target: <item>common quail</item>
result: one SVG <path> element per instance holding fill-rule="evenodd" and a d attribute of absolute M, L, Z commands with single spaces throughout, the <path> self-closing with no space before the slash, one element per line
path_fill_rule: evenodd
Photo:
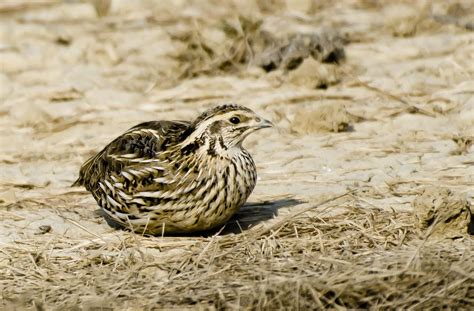
<path fill-rule="evenodd" d="M 243 148 L 242 143 L 248 135 L 260 129 L 271 127 L 272 123 L 258 116 L 252 110 L 239 105 L 229 104 L 215 107 L 204 112 L 192 122 L 180 121 L 154 121 L 142 123 L 133 127 L 107 145 L 104 149 L 84 163 L 80 170 L 79 177 L 72 186 L 83 185 L 93 196 L 102 210 L 107 223 L 113 227 L 128 228 L 135 232 L 154 235 L 165 233 L 183 233 L 208 230 L 224 224 L 244 204 L 256 185 L 257 175 L 255 164 L 250 154 Z"/>

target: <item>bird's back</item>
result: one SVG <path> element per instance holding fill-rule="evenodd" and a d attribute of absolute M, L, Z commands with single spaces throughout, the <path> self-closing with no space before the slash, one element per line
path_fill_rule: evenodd
<path fill-rule="evenodd" d="M 99 187 L 99 182 L 103 177 L 112 173 L 116 173 L 127 167 L 136 166 L 155 158 L 169 147 L 174 145 L 186 137 L 187 133 L 190 129 L 190 123 L 185 121 L 151 121 L 139 124 L 131 128 L 123 134 L 115 139 L 97 154 L 89 159 L 82 165 L 79 173 L 79 177 L 73 184 L 73 186 L 84 186 L 87 190 L 92 192 Z"/>

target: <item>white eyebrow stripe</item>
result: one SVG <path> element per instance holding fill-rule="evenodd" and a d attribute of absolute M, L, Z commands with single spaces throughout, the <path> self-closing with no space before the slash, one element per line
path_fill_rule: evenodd
<path fill-rule="evenodd" d="M 206 130 L 209 125 L 218 120 L 222 120 L 227 118 L 234 114 L 235 114 L 236 110 L 233 110 L 221 115 L 214 116 L 199 125 L 198 131 L 195 131 L 183 141 L 180 145 L 184 146 L 189 144 L 190 143 L 195 140 L 196 137 L 200 136 L 203 132 L 205 130 Z"/>

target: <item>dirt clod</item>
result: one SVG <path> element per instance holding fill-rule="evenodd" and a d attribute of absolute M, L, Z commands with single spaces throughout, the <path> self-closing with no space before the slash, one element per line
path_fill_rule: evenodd
<path fill-rule="evenodd" d="M 423 190 L 422 194 L 417 197 L 412 204 L 415 211 L 415 215 L 419 229 L 423 231 L 427 231 L 430 236 L 441 238 L 458 238 L 470 232 L 471 224 L 473 218 L 469 203 L 465 195 L 451 191 L 450 189 L 441 187 L 428 187 Z"/>
<path fill-rule="evenodd" d="M 330 86 L 334 85 L 341 81 L 341 73 L 338 66 L 330 64 L 323 64 L 319 62 L 312 58 L 306 58 L 300 66 L 294 70 L 290 71 L 288 74 L 288 80 L 292 83 L 296 85 L 305 86 L 309 88 L 316 89 L 326 89 Z"/>
<path fill-rule="evenodd" d="M 352 126 L 353 118 L 342 104 L 324 104 L 311 111 L 303 108 L 298 110 L 292 123 L 292 128 L 296 133 L 305 134 L 323 132 L 342 132 L 351 130 Z"/>
<path fill-rule="evenodd" d="M 52 227 L 49 225 L 42 225 L 38 227 L 38 232 L 36 233 L 37 235 L 44 234 L 48 233 L 52 231 Z"/>
<path fill-rule="evenodd" d="M 304 60 L 311 56 L 314 59 L 323 63 L 340 63 L 345 57 L 344 44 L 345 42 L 341 36 L 333 30 L 323 30 L 312 34 L 296 34 L 291 36 L 287 39 L 280 43 L 275 47 L 268 47 L 257 57 L 256 64 L 268 72 L 280 68 L 287 70 L 293 70 L 297 68 L 302 64 Z"/>
<path fill-rule="evenodd" d="M 474 143 L 474 136 L 473 136 L 456 135 L 452 137 L 452 140 L 456 143 L 457 147 L 453 150 L 452 149 L 451 154 L 456 155 L 461 155 L 466 154 L 468 153 L 470 148 Z"/>

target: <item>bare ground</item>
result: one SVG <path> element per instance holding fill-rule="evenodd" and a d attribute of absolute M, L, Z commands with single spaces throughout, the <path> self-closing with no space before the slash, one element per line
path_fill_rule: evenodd
<path fill-rule="evenodd" d="M 0 308 L 43 310 L 239 309 L 410 308 L 414 309 L 443 308 L 470 309 L 474 304 L 474 242 L 465 225 L 449 236 L 433 235 L 438 226 L 450 225 L 452 217 L 419 227 L 412 201 L 427 189 L 447 188 L 459 198 L 466 216 L 474 194 L 474 41 L 473 24 L 474 8 L 471 1 L 334 1 L 218 1 L 113 1 L 109 11 L 81 1 L 5 1 L 0 4 Z M 83 189 L 70 187 L 82 162 L 119 134 L 139 122 L 156 119 L 191 119 L 211 105 L 229 102 L 244 104 L 273 121 L 278 129 L 251 136 L 245 144 L 257 163 L 260 181 L 248 203 L 224 229 L 201 236 L 145 237 L 109 228 L 97 214 L 95 201 Z M 316 34 L 327 37 L 321 52 L 313 57 L 291 45 L 292 38 Z M 269 55 L 283 58 L 282 66 L 268 72 Z M 450 203 L 442 189 L 431 200 Z M 346 56 L 335 61 L 329 52 L 335 47 Z"/>

